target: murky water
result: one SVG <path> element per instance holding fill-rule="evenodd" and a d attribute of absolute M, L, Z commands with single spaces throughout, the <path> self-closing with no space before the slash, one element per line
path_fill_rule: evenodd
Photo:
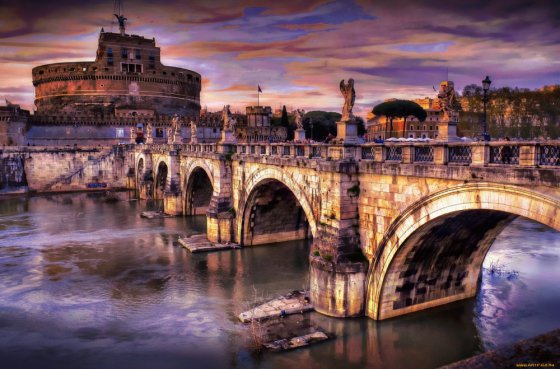
<path fill-rule="evenodd" d="M 485 261 L 485 267 L 500 265 L 496 272 L 485 271 L 480 293 L 476 299 L 383 322 L 366 319 L 333 319 L 314 313 L 305 316 L 306 324 L 314 324 L 337 335 L 336 339 L 307 349 L 255 358 L 246 349 L 247 328 L 236 321 L 236 315 L 257 297 L 273 296 L 303 287 L 307 281 L 309 245 L 304 241 L 209 254 L 191 254 L 174 244 L 179 235 L 204 231 L 205 217 L 145 220 L 138 216 L 145 203 L 124 201 L 109 203 L 97 195 L 77 194 L 0 201 L 0 368 L 186 368 L 209 367 L 240 368 L 432 368 L 464 358 L 500 344 L 531 336 L 560 326 L 560 234 L 533 222 L 518 219 L 499 237 Z"/>

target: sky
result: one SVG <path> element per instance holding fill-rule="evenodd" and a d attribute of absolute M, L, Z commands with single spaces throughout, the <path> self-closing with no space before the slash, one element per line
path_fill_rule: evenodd
<path fill-rule="evenodd" d="M 201 105 L 213 111 L 228 103 L 236 110 L 244 110 L 244 106 L 256 104 L 257 83 L 262 87 L 261 104 L 278 108 L 282 105 L 295 109 L 340 111 L 343 103 L 339 88 L 340 79 L 355 79 L 356 99 L 354 111 L 363 116 L 378 103 L 389 98 L 418 98 L 436 95 L 432 88 L 449 77 L 459 91 L 467 84 L 478 83 L 488 74 L 496 87 L 506 86 L 531 88 L 560 83 L 560 0 L 431 0 L 279 0 L 271 1 L 243 0 L 122 0 L 122 12 L 128 19 L 127 32 L 155 38 L 161 48 L 163 64 L 189 68 L 202 74 Z M 107 31 L 119 32 L 113 15 L 114 3 L 108 0 L 91 0 L 80 2 L 73 0 L 0 0 L 0 97 L 32 110 L 34 96 L 30 70 L 35 66 L 54 62 L 94 60 L 98 36 L 101 26 Z"/>

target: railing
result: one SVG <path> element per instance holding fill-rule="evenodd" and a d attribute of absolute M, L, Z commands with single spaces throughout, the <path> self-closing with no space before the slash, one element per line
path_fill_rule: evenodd
<path fill-rule="evenodd" d="M 431 146 L 415 146 L 414 149 L 414 162 L 433 162 L 434 160 L 433 147 Z"/>
<path fill-rule="evenodd" d="M 560 166 L 560 146 L 546 145 L 541 145 L 539 149 L 539 165 L 552 166 Z"/>
<path fill-rule="evenodd" d="M 489 146 L 490 151 L 489 162 L 493 164 L 519 164 L 519 146 L 505 145 L 498 146 Z"/>
<path fill-rule="evenodd" d="M 239 155 L 282 157 L 331 161 L 345 159 L 383 162 L 384 161 L 407 164 L 420 163 L 431 163 L 443 165 L 516 166 L 529 167 L 543 166 L 555 168 L 560 168 L 560 141 L 533 142 L 525 141 L 493 141 L 491 142 L 415 142 L 368 143 L 350 148 L 339 144 L 308 143 L 239 143 L 226 145 L 228 150 Z M 136 150 L 149 150 L 159 153 L 169 151 L 174 151 L 186 153 L 206 153 L 211 154 L 224 152 L 219 143 L 205 143 L 193 144 L 189 143 L 184 145 L 172 144 L 133 145 L 129 147 Z M 30 152 L 39 149 L 29 148 Z M 28 148 L 18 149 L 25 152 Z M 11 149 L 5 148 L 6 153 Z"/>
<path fill-rule="evenodd" d="M 373 146 L 365 146 L 363 147 L 362 148 L 362 152 L 361 156 L 363 160 L 374 160 L 375 158 L 375 150 Z"/>
<path fill-rule="evenodd" d="M 389 161 L 402 161 L 402 146 L 390 146 L 387 148 L 386 155 L 386 160 Z"/>
<path fill-rule="evenodd" d="M 448 159 L 449 163 L 464 164 L 470 164 L 472 161 L 472 150 L 470 146 L 450 146 L 448 149 Z"/>

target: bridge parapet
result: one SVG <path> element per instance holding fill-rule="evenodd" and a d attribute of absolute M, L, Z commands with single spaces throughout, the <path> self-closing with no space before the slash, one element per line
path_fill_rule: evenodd
<path fill-rule="evenodd" d="M 359 159 L 364 160 L 378 162 L 405 163 L 427 163 L 444 165 L 507 166 L 534 167 L 560 167 L 560 141 L 544 141 L 540 142 L 518 141 L 494 141 L 492 142 L 426 142 L 418 143 L 406 142 L 374 144 L 365 144 L 360 146 L 360 155 Z"/>

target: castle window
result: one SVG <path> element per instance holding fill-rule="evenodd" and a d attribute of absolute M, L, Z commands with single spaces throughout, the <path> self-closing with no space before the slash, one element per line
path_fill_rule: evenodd
<path fill-rule="evenodd" d="M 107 64 L 108 66 L 112 66 L 114 65 L 113 58 L 114 57 L 108 57 Z M 108 69 L 106 68 L 105 68 L 106 70 Z"/>
<path fill-rule="evenodd" d="M 196 81 L 199 82 L 200 81 L 198 76 L 197 78 L 196 76 Z"/>
<path fill-rule="evenodd" d="M 418 124 L 417 129 L 418 130 L 420 130 L 420 126 Z"/>
<path fill-rule="evenodd" d="M 149 61 L 154 62 L 155 60 L 155 53 L 152 51 L 150 51 L 149 54 Z"/>
<path fill-rule="evenodd" d="M 188 74 L 187 77 L 188 81 L 192 81 L 193 78 L 192 75 Z"/>
<path fill-rule="evenodd" d="M 164 70 L 162 74 L 165 75 L 167 74 Z"/>
<path fill-rule="evenodd" d="M 433 130 L 433 126 L 429 126 L 429 129 L 430 131 Z"/>
<path fill-rule="evenodd" d="M 412 124 L 410 127 L 410 130 L 414 130 L 414 126 Z"/>
<path fill-rule="evenodd" d="M 137 59 L 141 59 L 141 54 L 140 49 L 135 49 L 135 58 Z"/>
<path fill-rule="evenodd" d="M 113 50 L 110 46 L 107 50 L 107 56 L 109 57 L 113 57 Z"/>
<path fill-rule="evenodd" d="M 121 51 L 121 57 L 123 58 L 127 58 L 128 56 L 128 49 L 126 48 L 122 48 Z"/>

